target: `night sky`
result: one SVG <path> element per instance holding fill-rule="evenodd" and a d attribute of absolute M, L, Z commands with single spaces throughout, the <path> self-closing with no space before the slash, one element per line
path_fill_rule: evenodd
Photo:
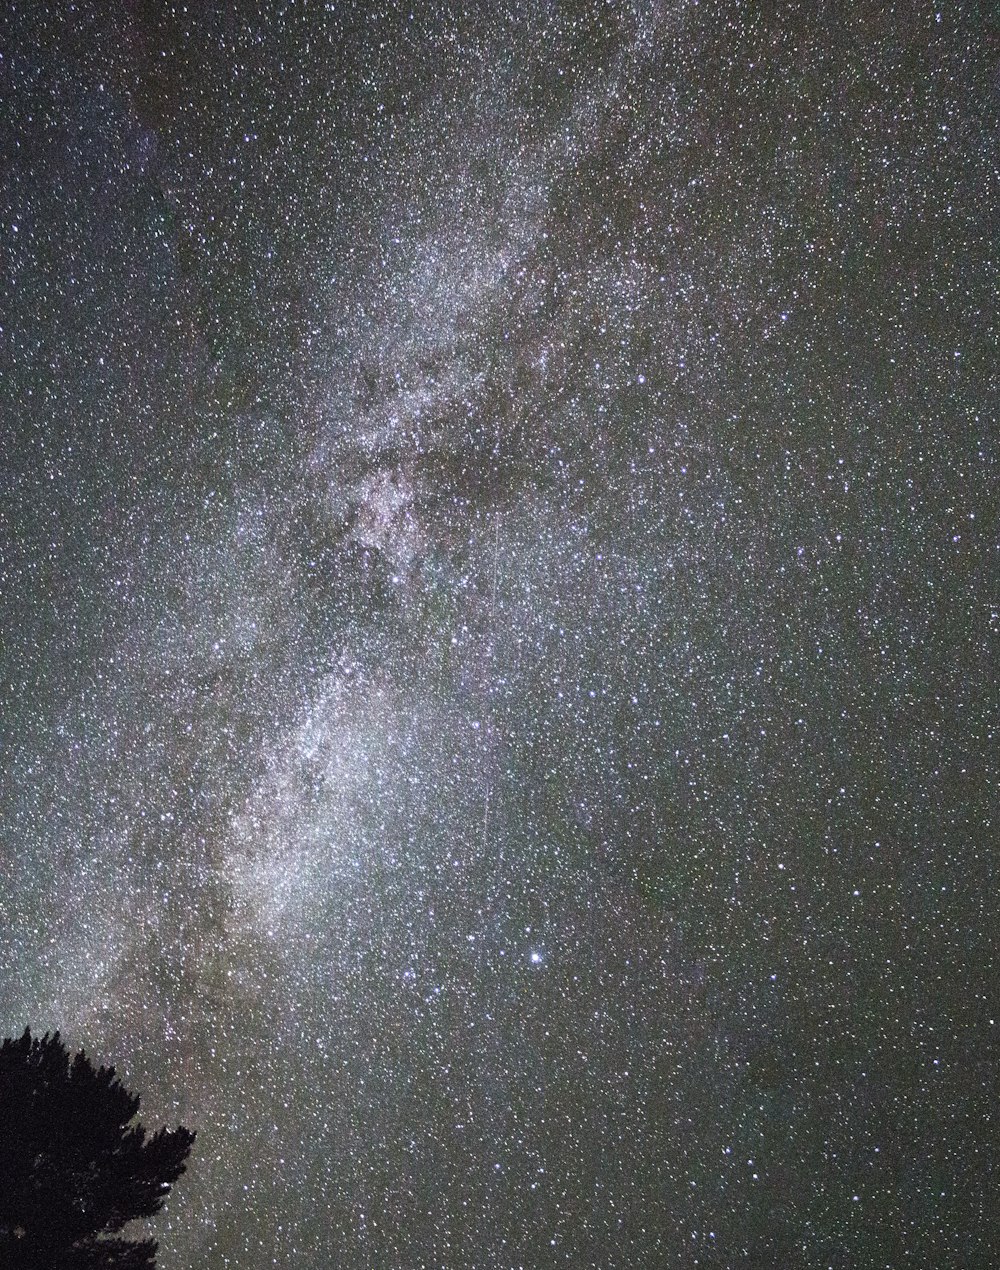
<path fill-rule="evenodd" d="M 144 1119 L 198 1130 L 192 1164 L 156 1224 L 164 1270 L 756 1267 L 986 1267 L 1000 1264 L 998 829 L 1000 18 L 988 3 L 808 4 L 715 0 L 548 0 L 535 3 L 50 3 L 5 3 L 0 32 L 0 1035 L 57 1028 L 143 1094 Z"/>

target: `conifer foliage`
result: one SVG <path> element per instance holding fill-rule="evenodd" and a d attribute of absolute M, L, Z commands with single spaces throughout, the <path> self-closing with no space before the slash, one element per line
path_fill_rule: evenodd
<path fill-rule="evenodd" d="M 71 1059 L 58 1032 L 35 1039 L 27 1028 L 21 1038 L 5 1040 L 0 1048 L 0 1269 L 5 1270 L 148 1270 L 155 1266 L 157 1243 L 152 1238 L 129 1240 L 120 1234 L 129 1221 L 153 1216 L 161 1209 L 172 1184 L 184 1172 L 195 1134 L 185 1128 L 161 1129 L 149 1136 L 135 1118 L 141 1100 L 122 1086 L 112 1066 L 95 1068 L 82 1050 Z"/>

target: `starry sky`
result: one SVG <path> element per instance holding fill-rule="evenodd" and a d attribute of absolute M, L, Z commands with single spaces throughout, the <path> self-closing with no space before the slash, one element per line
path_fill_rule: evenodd
<path fill-rule="evenodd" d="M 750 1267 L 983 1267 L 999 1263 L 997 845 L 1000 616 L 997 289 L 1000 260 L 1000 18 L 988 3 L 797 4 L 755 0 L 539 0 L 531 3 L 11 2 L 0 20 L 0 1030 L 58 1028 L 142 1092 L 145 1119 L 198 1129 L 194 1160 L 156 1225 L 164 1270 Z"/>

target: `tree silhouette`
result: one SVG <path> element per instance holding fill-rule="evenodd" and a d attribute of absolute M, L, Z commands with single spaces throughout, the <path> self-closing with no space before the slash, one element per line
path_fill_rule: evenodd
<path fill-rule="evenodd" d="M 124 1088 L 112 1067 L 95 1068 L 82 1050 L 71 1060 L 58 1032 L 37 1039 L 27 1029 L 18 1040 L 6 1039 L 0 1047 L 0 1268 L 12 1270 L 151 1270 L 158 1246 L 154 1239 L 129 1240 L 119 1234 L 129 1221 L 152 1216 L 160 1210 L 173 1183 L 183 1172 L 195 1135 L 185 1128 L 161 1129 L 148 1137 L 141 1123 L 133 1123 L 141 1099 Z"/>

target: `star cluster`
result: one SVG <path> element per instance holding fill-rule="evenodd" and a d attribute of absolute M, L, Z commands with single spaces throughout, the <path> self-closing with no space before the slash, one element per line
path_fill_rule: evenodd
<path fill-rule="evenodd" d="M 0 787 L 0 1027 L 58 1028 L 141 1090 L 145 1117 L 198 1129 L 196 1155 L 157 1226 L 166 1270 L 280 1267 L 974 1266 L 1000 1257 L 996 1196 L 997 976 L 993 898 L 997 793 L 997 142 L 1000 29 L 973 6 L 859 4 L 842 13 L 743 3 L 357 4 L 155 5 L 9 5 L 0 53 L 0 483 L 4 783 Z"/>

